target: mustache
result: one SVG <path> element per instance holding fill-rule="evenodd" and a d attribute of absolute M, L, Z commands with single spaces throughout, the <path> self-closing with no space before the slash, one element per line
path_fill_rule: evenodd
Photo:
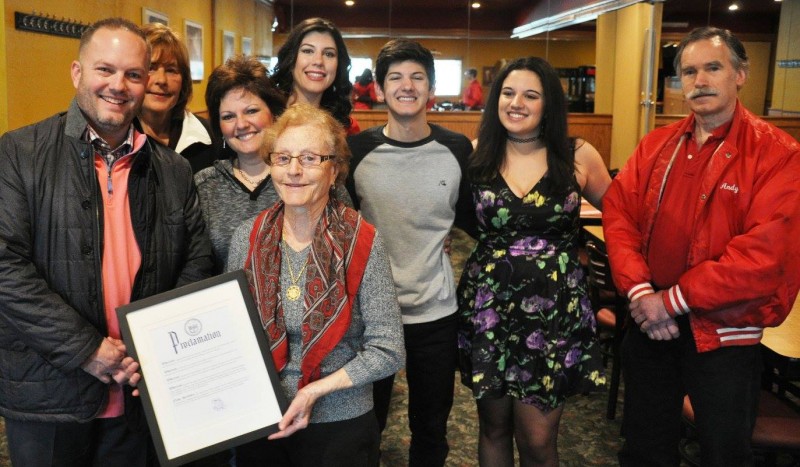
<path fill-rule="evenodd" d="M 718 95 L 718 91 L 716 89 L 706 88 L 701 88 L 693 90 L 686 95 L 686 99 L 694 99 L 699 97 L 710 96 L 714 96 Z"/>

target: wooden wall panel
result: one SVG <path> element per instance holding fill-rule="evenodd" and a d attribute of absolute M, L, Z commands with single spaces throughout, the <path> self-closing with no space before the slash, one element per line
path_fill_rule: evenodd
<path fill-rule="evenodd" d="M 568 119 L 569 131 L 570 135 L 585 139 L 597 149 L 607 167 L 611 168 L 610 166 L 611 154 L 612 116 L 607 114 L 569 114 Z"/>
<path fill-rule="evenodd" d="M 600 153 L 605 163 L 609 166 L 610 157 L 612 116 L 595 114 L 569 114 L 568 119 L 570 135 L 582 138 L 590 142 Z M 477 137 L 477 132 L 482 112 L 427 112 L 428 121 L 465 135 L 471 140 Z M 360 110 L 353 112 L 353 116 L 358 122 L 362 130 L 375 126 L 385 124 L 387 120 L 386 110 Z"/>

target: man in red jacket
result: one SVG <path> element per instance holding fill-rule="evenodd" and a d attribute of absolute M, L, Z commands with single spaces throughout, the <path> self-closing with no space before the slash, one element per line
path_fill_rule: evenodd
<path fill-rule="evenodd" d="M 467 86 L 464 90 L 462 98 L 462 103 L 464 104 L 465 110 L 480 110 L 483 106 L 483 99 L 481 86 L 477 79 L 477 69 L 471 68 L 465 72 L 465 77 L 468 82 Z"/>
<path fill-rule="evenodd" d="M 620 465 L 678 466 L 682 399 L 687 393 L 693 403 L 703 466 L 751 465 L 752 459 L 750 444 L 758 400 L 761 366 L 759 342 L 765 327 L 780 325 L 790 311 L 800 284 L 798 251 L 790 246 L 800 231 L 800 145 L 787 134 L 753 115 L 738 102 L 737 93 L 747 79 L 748 62 L 743 44 L 728 31 L 706 26 L 692 31 L 680 44 L 675 63 L 691 113 L 683 120 L 651 132 L 641 142 L 604 197 L 604 231 L 616 286 L 630 299 L 631 327 L 623 344 L 623 372 L 625 376 L 624 445 L 619 455 Z"/>

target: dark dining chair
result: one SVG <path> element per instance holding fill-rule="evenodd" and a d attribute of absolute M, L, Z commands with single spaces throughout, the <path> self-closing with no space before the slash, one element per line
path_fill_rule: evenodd
<path fill-rule="evenodd" d="M 777 465 L 778 455 L 783 454 L 792 458 L 792 465 L 800 465 L 800 413 L 782 397 L 775 393 L 768 390 L 761 390 L 759 404 L 751 444 L 754 454 L 764 461 L 758 465 L 773 466 Z M 699 466 L 699 452 L 692 448 L 695 425 L 694 410 L 688 395 L 684 397 L 683 412 L 683 422 L 685 430 L 685 435 L 680 448 L 681 456 L 686 464 L 693 466 Z"/>
<path fill-rule="evenodd" d="M 611 420 L 615 419 L 621 372 L 621 361 L 620 348 L 623 336 L 627 304 L 626 298 L 618 294 L 612 280 L 607 253 L 603 247 L 590 240 L 586 244 L 589 292 L 592 305 L 595 312 L 601 344 L 604 350 L 604 364 L 611 358 L 611 379 L 609 391 L 606 417 Z"/>

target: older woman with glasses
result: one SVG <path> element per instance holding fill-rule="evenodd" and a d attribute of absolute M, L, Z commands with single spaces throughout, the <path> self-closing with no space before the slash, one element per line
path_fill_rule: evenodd
<path fill-rule="evenodd" d="M 284 390 L 291 403 L 273 436 L 237 447 L 237 466 L 286 465 L 326 465 L 375 466 L 378 460 L 379 432 L 372 404 L 372 382 L 396 372 L 404 363 L 403 331 L 388 258 L 380 234 L 357 213 L 331 194 L 347 175 L 350 155 L 342 125 L 327 112 L 303 103 L 288 108 L 268 131 L 265 149 L 273 184 L 282 201 L 237 228 L 231 240 L 228 269 L 245 268 Z"/>

